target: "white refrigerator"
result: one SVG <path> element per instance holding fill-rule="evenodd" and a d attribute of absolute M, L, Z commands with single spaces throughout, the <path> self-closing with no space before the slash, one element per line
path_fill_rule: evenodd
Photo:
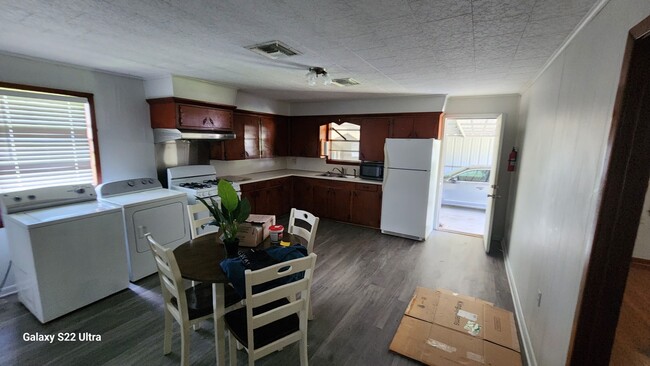
<path fill-rule="evenodd" d="M 433 229 L 434 222 L 434 212 L 438 182 L 438 175 L 441 145 L 439 140 L 431 139 L 390 139 L 385 140 L 385 151 L 382 210 L 380 227 L 382 233 L 404 237 L 416 240 L 426 240 Z"/>

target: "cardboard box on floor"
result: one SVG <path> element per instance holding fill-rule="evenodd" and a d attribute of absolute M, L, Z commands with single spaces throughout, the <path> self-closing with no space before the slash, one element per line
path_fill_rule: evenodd
<path fill-rule="evenodd" d="M 429 365 L 490 365 L 517 366 L 521 365 L 520 349 L 513 314 L 506 310 L 494 307 L 492 303 L 473 297 L 457 294 L 445 289 L 434 290 L 418 287 L 406 310 L 399 327 L 390 346 L 391 350 Z"/>
<path fill-rule="evenodd" d="M 275 215 L 259 215 L 251 214 L 245 223 L 240 224 L 237 236 L 240 241 L 239 245 L 247 247 L 255 247 L 261 243 L 265 239 L 269 236 L 269 230 L 270 226 L 275 225 Z"/>

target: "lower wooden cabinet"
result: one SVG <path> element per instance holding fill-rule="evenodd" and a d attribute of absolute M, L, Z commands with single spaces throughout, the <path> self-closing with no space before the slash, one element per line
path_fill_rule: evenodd
<path fill-rule="evenodd" d="M 308 211 L 319 217 L 371 227 L 379 228 L 381 213 L 381 185 L 375 184 L 356 183 L 314 178 L 295 177 L 293 188 L 294 207 Z"/>
<path fill-rule="evenodd" d="M 287 177 L 252 183 L 245 184 L 241 184 L 242 198 L 247 198 L 251 205 L 251 213 L 256 214 L 266 214 L 279 216 L 289 213 L 293 202 L 292 197 L 293 191 L 292 187 L 293 181 L 291 177 Z"/>
<path fill-rule="evenodd" d="M 350 216 L 350 203 L 351 195 L 354 184 L 352 183 L 322 179 L 312 179 L 313 190 L 314 215 L 321 217 L 333 219 L 339 221 L 349 222 Z"/>
<path fill-rule="evenodd" d="M 366 226 L 379 228 L 380 224 L 382 203 L 382 194 L 381 185 L 373 184 L 366 184 L 356 183 L 354 191 L 352 191 L 350 210 L 350 222 L 356 224 Z"/>
<path fill-rule="evenodd" d="M 287 177 L 251 183 L 245 183 L 241 185 L 242 196 L 248 199 L 251 205 L 251 213 L 258 214 L 269 214 L 279 216 L 289 213 L 292 207 L 310 212 L 319 217 L 376 228 L 380 227 L 382 190 L 381 185 L 377 184 L 359 183 L 315 178 L 295 177 Z"/>

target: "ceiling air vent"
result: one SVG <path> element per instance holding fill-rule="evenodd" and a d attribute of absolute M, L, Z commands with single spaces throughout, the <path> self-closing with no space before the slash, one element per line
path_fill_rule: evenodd
<path fill-rule="evenodd" d="M 334 79 L 332 80 L 332 84 L 334 84 L 338 86 L 352 86 L 361 84 L 357 81 L 351 78 L 341 78 L 339 79 Z"/>
<path fill-rule="evenodd" d="M 244 47 L 252 51 L 272 59 L 275 59 L 293 56 L 302 54 L 301 53 L 285 44 L 277 40 L 273 41 Z"/>

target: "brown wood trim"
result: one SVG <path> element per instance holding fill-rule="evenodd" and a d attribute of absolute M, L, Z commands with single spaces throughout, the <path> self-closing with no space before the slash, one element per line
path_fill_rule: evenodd
<path fill-rule="evenodd" d="M 234 113 L 250 115 L 263 116 L 276 117 L 280 117 L 289 118 L 289 116 L 264 112 L 259 112 L 236 108 L 234 112 Z"/>
<path fill-rule="evenodd" d="M 650 269 L 650 260 L 648 259 L 639 258 L 633 257 L 630 264 L 638 268 Z"/>
<path fill-rule="evenodd" d="M 88 98 L 92 97 L 94 95 L 91 93 L 81 92 L 59 89 L 50 88 L 31 85 L 10 83 L 0 81 L 0 87 L 31 91 L 67 95 Z"/>
<path fill-rule="evenodd" d="M 608 141 L 606 160 L 607 164 L 591 250 L 587 263 L 576 311 L 567 361 L 571 365 L 608 365 L 635 241 L 650 171 L 650 131 L 647 121 L 650 117 L 650 85 L 650 72 L 647 66 L 650 50 L 650 36 L 637 38 L 633 35 L 646 35 L 650 29 L 650 16 L 640 23 L 629 35 L 624 56 L 619 85 L 614 107 L 612 124 Z"/>
<path fill-rule="evenodd" d="M 295 118 L 302 117 L 325 118 L 336 117 L 340 119 L 345 118 L 357 118 L 384 117 L 407 116 L 425 116 L 429 115 L 433 117 L 441 114 L 443 112 L 439 111 L 440 112 L 415 112 L 393 113 L 387 113 L 365 114 L 344 114 L 324 115 L 320 115 L 290 116 Z"/>
<path fill-rule="evenodd" d="M 92 142 L 90 146 L 94 161 L 91 163 L 95 168 L 94 184 L 98 184 L 102 183 L 102 179 L 98 139 L 98 130 L 95 116 L 94 95 L 90 93 L 51 88 L 29 85 L 10 83 L 0 81 L 0 87 L 22 90 L 67 95 L 85 98 L 88 100 L 90 108 L 90 113 L 91 125 L 88 132 L 89 138 Z"/>
<path fill-rule="evenodd" d="M 102 183 L 101 162 L 100 156 L 98 136 L 98 132 L 95 115 L 94 97 L 92 94 L 88 97 L 91 123 L 90 130 L 88 133 L 88 137 L 92 142 L 90 145 L 94 161 L 92 162 L 95 168 L 95 185 Z"/>
<path fill-rule="evenodd" d="M 165 97 L 163 98 L 148 99 L 146 100 L 151 106 L 152 104 L 167 103 L 172 102 L 182 104 L 187 104 L 197 106 L 209 107 L 216 108 L 232 110 L 236 110 L 236 107 L 231 105 L 226 105 L 195 100 L 175 97 Z"/>

